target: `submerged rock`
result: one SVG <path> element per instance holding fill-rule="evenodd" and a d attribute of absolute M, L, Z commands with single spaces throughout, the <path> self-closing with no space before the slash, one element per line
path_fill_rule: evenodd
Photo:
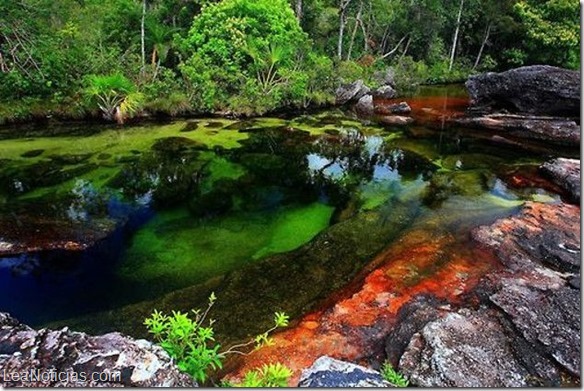
<path fill-rule="evenodd" d="M 412 117 L 395 115 L 386 115 L 388 116 L 383 116 L 379 118 L 379 122 L 386 125 L 390 125 L 405 126 L 410 124 L 414 122 L 414 120 Z"/>
<path fill-rule="evenodd" d="M 395 115 L 393 114 L 402 115 L 408 114 L 412 111 L 410 106 L 405 102 L 399 102 L 401 103 L 383 104 L 376 104 L 375 109 L 375 113 L 383 115 Z"/>
<path fill-rule="evenodd" d="M 581 181 L 580 172 L 580 159 L 575 159 L 557 158 L 543 164 L 541 167 L 542 172 L 551 178 L 552 181 L 568 192 L 571 201 L 577 204 L 580 204 Z"/>
<path fill-rule="evenodd" d="M 117 222 L 108 218 L 96 218 L 89 220 L 74 220 L 50 216 L 36 215 L 10 215 L 0 215 L 0 231 L 2 235 L 0 239 L 0 257 L 40 251 L 58 250 L 77 251 L 84 250 L 92 246 L 97 242 L 109 236 L 117 228 Z"/>
<path fill-rule="evenodd" d="M 521 113 L 545 115 L 578 117 L 580 112 L 580 72 L 544 65 L 535 65 L 522 67 L 499 73 L 490 72 L 470 77 L 466 84 L 471 100 L 471 108 L 480 111 L 505 111 L 513 113 Z"/>
<path fill-rule="evenodd" d="M 59 330 L 42 329 L 35 330 L 21 323 L 6 313 L 0 313 L 0 367 L 3 371 L 0 381 L 0 387 L 116 387 L 124 386 L 139 387 L 197 387 L 196 382 L 186 374 L 180 372 L 166 352 L 162 348 L 144 340 L 135 340 L 118 333 L 111 333 L 99 336 L 91 336 L 84 333 L 70 331 L 66 328 Z"/>
<path fill-rule="evenodd" d="M 393 385 L 383 379 L 380 373 L 371 369 L 365 367 L 331 358 L 327 356 L 320 356 L 313 364 L 310 368 L 303 370 L 297 387 L 333 387 L 337 388 L 354 387 L 392 387 Z"/>

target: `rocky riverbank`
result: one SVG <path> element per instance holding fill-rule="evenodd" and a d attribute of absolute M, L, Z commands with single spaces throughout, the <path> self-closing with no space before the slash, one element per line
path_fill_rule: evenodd
<path fill-rule="evenodd" d="M 145 340 L 136 340 L 117 333 L 110 333 L 98 336 L 92 336 L 64 328 L 60 330 L 41 329 L 35 330 L 21 323 L 6 313 L 0 313 L 0 387 L 119 387 L 123 386 L 136 387 L 197 387 L 196 382 L 189 376 L 179 371 L 165 351 L 160 347 Z"/>

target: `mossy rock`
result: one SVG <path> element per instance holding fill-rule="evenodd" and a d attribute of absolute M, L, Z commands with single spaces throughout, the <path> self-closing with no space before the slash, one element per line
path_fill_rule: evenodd
<path fill-rule="evenodd" d="M 205 145 L 194 140 L 184 137 L 165 137 L 167 138 L 162 138 L 155 141 L 151 148 L 152 150 L 165 153 L 174 154 L 179 153 L 183 153 L 193 149 L 206 149 Z"/>
<path fill-rule="evenodd" d="M 437 207 L 441 205 L 443 201 L 454 195 L 459 195 L 468 197 L 479 196 L 488 191 L 488 186 L 489 176 L 485 171 L 479 170 L 471 171 L 436 172 L 432 177 L 423 195 L 423 203 L 431 207 Z"/>
<path fill-rule="evenodd" d="M 188 121 L 180 130 L 180 132 L 190 132 L 194 131 L 198 129 L 200 125 L 199 122 L 195 121 Z"/>
<path fill-rule="evenodd" d="M 42 149 L 34 149 L 29 151 L 28 151 L 21 154 L 21 157 L 29 158 L 36 157 L 40 156 L 46 150 Z"/>
<path fill-rule="evenodd" d="M 79 164 L 88 160 L 93 154 L 91 153 L 87 153 L 83 154 L 69 154 L 53 155 L 49 156 L 50 159 L 60 164 L 65 165 L 74 165 Z"/>

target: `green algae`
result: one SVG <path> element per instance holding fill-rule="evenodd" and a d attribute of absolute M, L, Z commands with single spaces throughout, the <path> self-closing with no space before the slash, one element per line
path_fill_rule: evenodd
<path fill-rule="evenodd" d="M 227 126 L 234 122 L 229 120 L 201 121 L 198 125 L 198 130 L 188 133 L 179 133 L 188 123 L 183 121 L 161 126 L 148 125 L 118 129 L 109 129 L 83 137 L 64 136 L 25 138 L 0 140 L 0 157 L 5 161 L 0 166 L 0 178 L 9 178 L 18 185 L 11 191 L 12 196 L 18 196 L 25 201 L 46 197 L 67 195 L 73 188 L 77 179 L 83 179 L 100 188 L 113 182 L 123 171 L 126 165 L 139 165 L 145 153 L 151 150 L 173 156 L 196 150 L 211 148 L 231 149 L 241 147 L 240 141 L 245 140 L 249 135 L 232 130 L 214 130 L 215 128 Z M 237 177 L 240 172 L 236 172 L 226 177 Z M 226 173 L 218 173 L 218 178 Z M 219 172 L 222 167 L 215 167 Z"/>
<path fill-rule="evenodd" d="M 2 158 L 13 159 L 22 159 L 21 155 L 37 150 L 44 150 L 43 155 L 81 155 L 106 152 L 111 155 L 117 156 L 125 154 L 128 150 L 147 151 L 159 139 L 169 137 L 176 137 L 180 136 L 211 148 L 218 146 L 227 149 L 240 147 L 239 141 L 246 139 L 246 134 L 231 130 L 223 130 L 212 132 L 215 128 L 205 128 L 205 122 L 200 123 L 197 131 L 186 133 L 179 132 L 186 126 L 186 121 L 179 121 L 168 125 L 159 125 L 139 126 L 116 129 L 110 129 L 81 138 L 63 136 L 36 138 L 27 138 L 0 140 L 0 149 L 2 153 Z M 224 127 L 234 121 L 225 120 L 221 122 Z M 35 160 L 34 157 L 28 157 L 28 160 Z"/>
<path fill-rule="evenodd" d="M 217 157 L 210 160 L 210 163 L 206 167 L 208 175 L 206 176 L 201 185 L 201 191 L 204 193 L 211 191 L 218 181 L 227 179 L 236 180 L 242 177 L 246 172 L 245 168 L 240 165 L 241 164 L 234 163 L 222 157 Z"/>
<path fill-rule="evenodd" d="M 278 216 L 274 224 L 269 241 L 251 257 L 254 259 L 260 259 L 268 255 L 284 252 L 292 250 L 309 241 L 319 232 L 328 225 L 333 212 L 333 208 L 319 203 L 315 203 L 306 207 L 297 209 L 293 209 Z"/>
<path fill-rule="evenodd" d="M 278 211 L 262 212 L 241 212 L 206 220 L 195 219 L 184 209 L 161 212 L 135 234 L 117 273 L 124 280 L 145 283 L 162 280 L 167 284 L 176 288 L 208 279 L 269 255 L 292 250 L 311 240 L 316 234 L 328 226 L 333 208 L 319 203 L 303 206 L 287 206 Z"/>

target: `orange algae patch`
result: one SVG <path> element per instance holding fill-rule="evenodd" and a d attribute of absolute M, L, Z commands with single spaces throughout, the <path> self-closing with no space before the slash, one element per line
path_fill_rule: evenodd
<path fill-rule="evenodd" d="M 406 304 L 420 294 L 430 294 L 454 304 L 460 303 L 462 295 L 474 287 L 482 276 L 492 269 L 496 263 L 490 255 L 457 242 L 454 237 L 445 234 L 437 237 L 428 230 L 417 229 L 407 233 L 372 261 L 375 268 L 364 277 L 359 284 L 349 284 L 349 291 L 339 293 L 337 302 L 324 309 L 304 316 L 295 327 L 282 331 L 274 336 L 274 345 L 265 347 L 244 358 L 239 368 L 226 377 L 230 380 L 238 381 L 244 373 L 268 363 L 281 362 L 294 371 L 289 385 L 295 386 L 303 368 L 309 367 L 317 357 L 324 355 L 355 362 L 359 362 L 380 352 L 373 352 L 383 345 L 384 338 L 394 325 L 397 313 Z"/>

